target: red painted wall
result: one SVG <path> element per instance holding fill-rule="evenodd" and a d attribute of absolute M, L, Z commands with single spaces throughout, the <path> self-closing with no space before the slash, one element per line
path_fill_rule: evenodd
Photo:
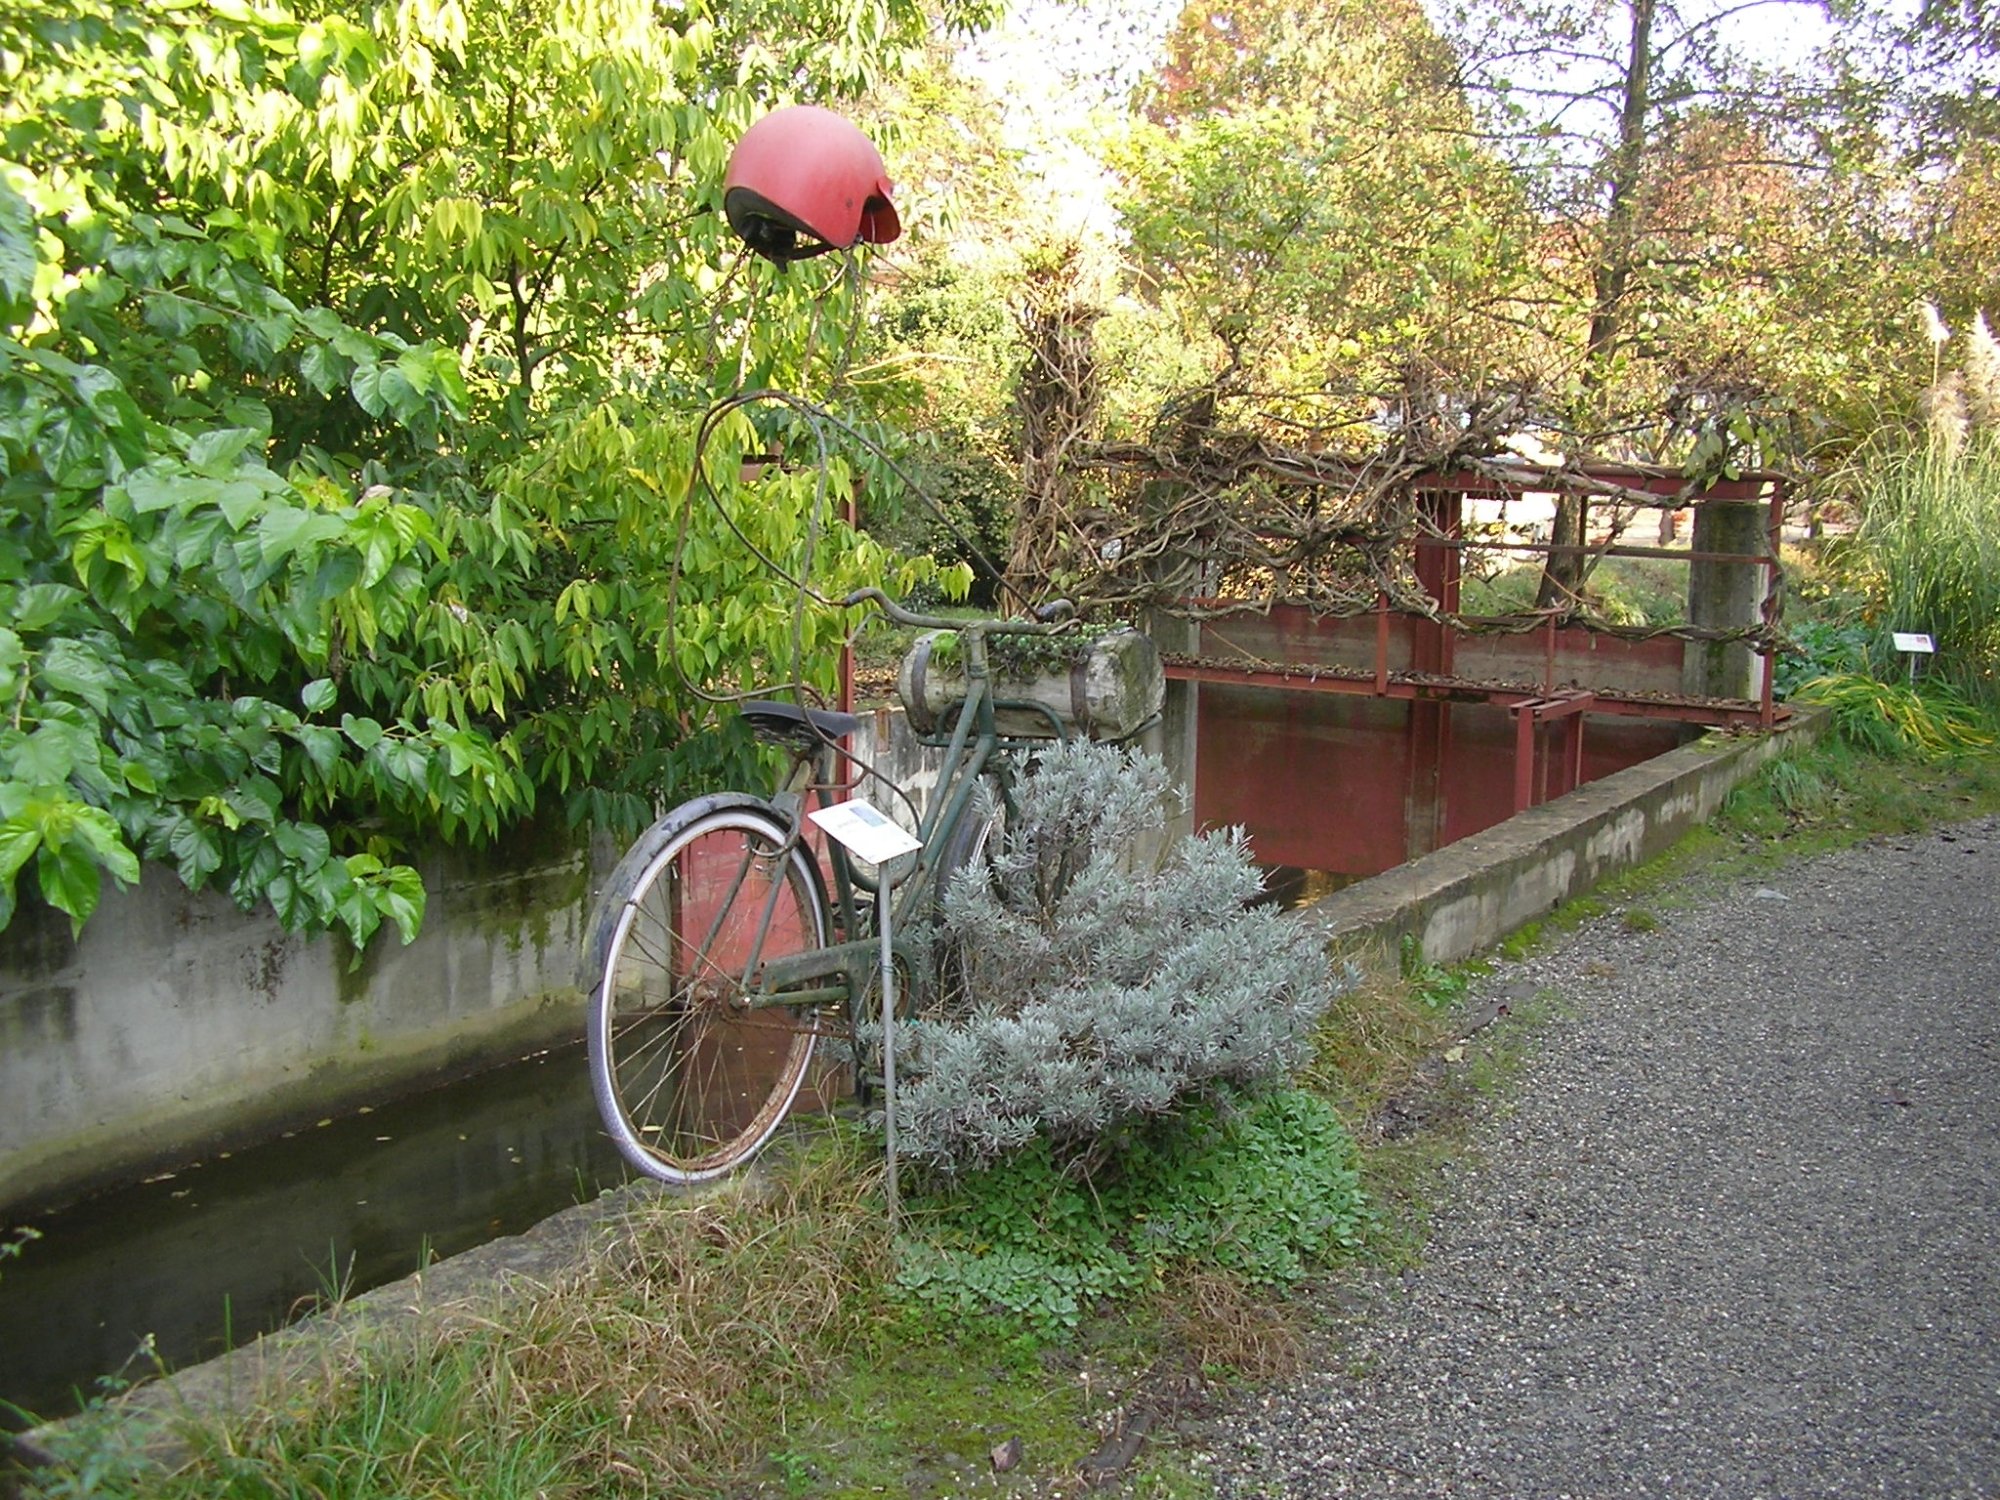
<path fill-rule="evenodd" d="M 1504 708 L 1472 703 L 1423 705 L 1372 696 L 1209 684 L 1199 686 L 1195 815 L 1202 827 L 1241 825 L 1248 830 L 1260 863 L 1367 876 L 1498 823 L 1513 812 L 1516 722 Z M 1377 629 L 1375 619 L 1315 620 L 1306 611 L 1280 608 L 1265 616 L 1210 622 L 1203 629 L 1200 654 L 1209 660 L 1333 665 L 1372 671 Z M 1576 630 L 1557 632 L 1555 684 L 1644 691 L 1678 691 L 1681 643 L 1672 637 L 1633 643 Z M 1593 780 L 1672 749 L 1683 737 L 1677 723 L 1588 714 L 1584 722 L 1583 781 Z M 1473 680 L 1541 684 L 1547 670 L 1547 640 L 1537 635 L 1460 638 L 1452 643 L 1454 675 Z M 1560 724 L 1544 733 L 1536 786 L 1552 796 L 1568 789 Z M 1390 669 L 1403 671 L 1422 649 L 1430 623 L 1399 617 L 1391 621 Z"/>

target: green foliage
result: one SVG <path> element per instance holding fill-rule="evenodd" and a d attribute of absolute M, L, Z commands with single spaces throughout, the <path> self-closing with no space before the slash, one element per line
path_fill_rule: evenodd
<path fill-rule="evenodd" d="M 1020 482 L 1003 464 L 969 446 L 954 448 L 947 442 L 927 442 L 903 456 L 902 463 L 915 485 L 936 507 L 899 487 L 878 502 L 872 489 L 862 521 L 869 536 L 898 551 L 933 557 L 941 563 L 967 568 L 974 579 L 965 600 L 984 609 L 1005 609 L 992 571 L 1005 565 Z M 937 602 L 945 592 L 934 585 L 921 590 L 912 603 Z"/>
<path fill-rule="evenodd" d="M 1856 460 L 1848 475 L 1859 496 L 1861 520 L 1846 559 L 1869 596 L 1878 632 L 1871 643 L 1873 666 L 1885 676 L 1901 667 L 1887 637 L 1892 630 L 1930 633 L 1939 649 L 1934 668 L 1963 693 L 2000 703 L 2000 430 L 1975 432 L 1954 444 L 1949 434 L 1935 435 L 1920 448 L 1880 445 Z M 2000 389 L 1988 397 L 2000 404 Z"/>
<path fill-rule="evenodd" d="M 1881 756 L 1842 735 L 1829 733 L 1804 749 L 1792 749 L 1769 763 L 1758 777 L 1736 788 L 1726 800 L 1713 826 L 1718 839 L 1708 847 L 1695 840 L 1693 858 L 1713 860 L 1724 874 L 1765 867 L 1787 854 L 1847 846 L 1865 838 L 1916 831 L 1943 821 L 1980 816 L 2000 807 L 2000 757 L 1982 754 L 1926 759 Z"/>
<path fill-rule="evenodd" d="M 1807 816 L 1825 804 L 1828 793 L 1827 781 L 1807 759 L 1785 754 L 1771 762 L 1764 773 L 1763 782 L 1768 794 L 1785 812 L 1794 816 Z"/>
<path fill-rule="evenodd" d="M 1849 619 L 1807 618 L 1788 628 L 1790 650 L 1773 659 L 1773 693 L 1780 699 L 1792 698 L 1804 684 L 1817 678 L 1865 670 L 1868 662 L 1871 633 L 1860 621 Z"/>
<path fill-rule="evenodd" d="M 1831 710 L 1836 733 L 1857 748 L 1888 759 L 1932 759 L 1989 750 L 1995 742 L 1992 717 L 1947 688 L 1933 687 L 1923 691 L 1858 674 L 1817 678 L 1802 685 L 1794 695 L 1794 701 L 1824 705 Z"/>
<path fill-rule="evenodd" d="M 1400 962 L 1401 976 L 1419 1003 L 1432 1012 L 1448 1012 L 1463 1000 L 1471 983 L 1471 971 L 1461 967 L 1447 967 L 1428 961 L 1423 954 L 1421 944 L 1413 934 L 1405 934 L 1400 945 Z"/>
<path fill-rule="evenodd" d="M 1515 187 L 1465 132 L 1449 98 L 1408 86 L 1412 65 L 1386 27 L 1362 23 L 1314 67 L 1324 70 L 1271 97 L 1239 96 L 1222 108 L 1135 124 L 1111 154 L 1123 180 L 1116 204 L 1157 317 L 1205 361 L 1202 382 L 1219 374 L 1254 393 L 1254 410 L 1327 433 L 1375 414 L 1369 399 L 1415 368 L 1446 371 L 1465 387 L 1525 381 L 1524 349 L 1508 324 L 1489 317 L 1527 275 Z M 1184 352 L 1131 374 L 1156 391 L 1155 406 L 1182 392 L 1156 383 L 1183 374 Z"/>
<path fill-rule="evenodd" d="M 955 1183 L 947 1193 L 916 1205 L 918 1234 L 905 1244 L 896 1285 L 914 1311 L 950 1325 L 999 1328 L 1039 1341 L 1072 1331 L 1095 1302 L 1129 1296 L 1154 1283 L 1174 1264 L 1227 1270 L 1253 1286 L 1286 1287 L 1359 1247 L 1368 1219 L 1350 1138 L 1324 1099 L 1298 1090 L 1280 1090 L 1243 1100 L 1223 1097 L 1137 1131 L 1108 1166 L 1085 1181 L 1063 1168 L 1045 1138 Z"/>
<path fill-rule="evenodd" d="M 744 258 L 714 210 L 731 137 L 784 90 L 837 99 L 878 81 L 924 36 L 929 14 L 908 0 L 665 9 L 637 0 L 412 0 L 333 12 L 316 0 L 257 8 L 25 0 L 0 15 L 0 414 L 0 702 L 0 926 L 21 872 L 78 926 L 95 910 L 103 875 L 128 883 L 149 860 L 308 932 L 337 927 L 359 946 L 386 921 L 412 935 L 424 892 L 400 853 L 422 841 L 488 842 L 533 816 L 639 826 L 657 801 L 743 767 L 748 737 L 712 728 L 686 681 L 831 680 L 838 621 L 798 615 L 786 584 L 758 569 L 717 511 L 677 514 L 692 480 L 694 425 L 714 394 L 737 385 L 823 381 L 845 354 L 827 330 L 851 318 L 857 286 L 838 269 L 782 278 Z M 724 513 L 771 556 L 834 589 L 923 578 L 825 516 L 854 477 L 838 464 L 741 483 L 741 460 L 800 436 L 785 413 L 731 419 L 708 455 Z M 669 574 L 680 557 L 679 617 L 668 631 Z M 952 5 L 948 26 L 978 19 L 979 7 Z"/>
<path fill-rule="evenodd" d="M 0 1240 L 0 1263 L 20 1257 L 28 1245 L 41 1237 L 40 1232 L 30 1227 L 22 1226 L 10 1231 L 8 1237 Z"/>
<path fill-rule="evenodd" d="M 1656 627 L 1686 624 L 1686 564 L 1652 559 L 1607 558 L 1600 560 L 1580 583 L 1581 604 L 1587 614 L 1615 625 Z M 1472 616 L 1497 616 L 1533 612 L 1541 570 L 1534 566 L 1516 566 L 1464 579 L 1461 597 L 1461 613 Z"/>

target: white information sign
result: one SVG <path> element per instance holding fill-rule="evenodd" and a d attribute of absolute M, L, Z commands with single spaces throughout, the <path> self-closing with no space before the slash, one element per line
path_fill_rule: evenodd
<path fill-rule="evenodd" d="M 813 822 L 856 857 L 870 864 L 880 865 L 921 848 L 922 842 L 864 799 L 856 799 L 830 807 L 811 811 L 808 815 Z"/>
<path fill-rule="evenodd" d="M 1891 637 L 1894 647 L 1898 652 L 1929 654 L 1935 654 L 1935 647 L 1931 636 L 1923 633 L 1912 633 L 1894 632 Z"/>

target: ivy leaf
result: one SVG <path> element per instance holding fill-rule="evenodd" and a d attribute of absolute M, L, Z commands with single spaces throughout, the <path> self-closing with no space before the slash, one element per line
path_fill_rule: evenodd
<path fill-rule="evenodd" d="M 308 346 L 300 355 L 299 364 L 300 374 L 322 396 L 330 395 L 345 384 L 348 379 L 347 362 L 326 345 L 317 343 Z"/>
<path fill-rule="evenodd" d="M 201 433 L 189 443 L 186 462 L 193 469 L 212 478 L 225 479 L 233 477 L 246 450 L 261 441 L 261 434 L 252 428 L 240 427 L 214 428 Z"/>
<path fill-rule="evenodd" d="M 167 848 L 175 859 L 182 882 L 191 889 L 200 889 L 221 866 L 223 858 L 219 837 L 211 827 L 182 813 L 173 820 L 167 838 Z"/>
<path fill-rule="evenodd" d="M 11 325 L 23 322 L 32 304 L 38 259 L 33 209 L 23 197 L 4 181 L 0 181 L 0 322 Z"/>
<path fill-rule="evenodd" d="M 356 402 L 371 416 L 381 416 L 390 406 L 390 398 L 385 388 L 386 377 L 389 372 L 381 364 L 371 361 L 357 365 L 349 381 L 350 390 Z"/>
<path fill-rule="evenodd" d="M 0 696 L 10 703 L 17 697 L 17 682 L 26 661 L 25 652 L 20 637 L 14 630 L 0 625 Z"/>
<path fill-rule="evenodd" d="M 409 866 L 394 866 L 385 872 L 383 889 L 377 894 L 380 908 L 397 926 L 403 942 L 407 944 L 413 941 L 421 926 L 426 904 L 426 896 L 419 874 Z"/>
<path fill-rule="evenodd" d="M 219 509 L 232 530 L 240 532 L 263 509 L 265 492 L 261 486 L 238 479 L 216 487 L 205 497 Z"/>
<path fill-rule="evenodd" d="M 213 494 L 214 482 L 155 466 L 127 475 L 123 484 L 124 492 L 138 513 L 147 514 L 205 499 Z"/>
<path fill-rule="evenodd" d="M 341 721 L 341 728 L 351 742 L 364 753 L 371 749 L 382 740 L 384 733 L 383 727 L 375 720 L 369 717 L 344 714 Z"/>
<path fill-rule="evenodd" d="M 245 822 L 269 824 L 275 821 L 280 803 L 280 793 L 276 785 L 264 777 L 253 777 L 223 792 L 224 803 Z"/>
<path fill-rule="evenodd" d="M 42 631 L 55 622 L 69 606 L 85 597 L 82 591 L 70 585 L 58 583 L 43 583 L 23 586 L 15 593 L 14 624 L 17 629 L 34 632 Z"/>
<path fill-rule="evenodd" d="M 86 848 L 79 844 L 67 843 L 54 849 L 45 843 L 37 854 L 37 871 L 41 893 L 48 903 L 72 917 L 72 935 L 78 934 L 98 905 L 101 893 L 101 882 L 98 869 Z"/>
<path fill-rule="evenodd" d="M 97 748 L 96 736 L 73 724 L 49 719 L 14 746 L 10 771 L 15 781 L 33 786 L 61 786 L 80 765 L 93 758 Z"/>
<path fill-rule="evenodd" d="M 281 925 L 288 931 L 297 931 L 306 925 L 306 920 L 311 914 L 310 904 L 303 900 L 299 884 L 291 872 L 285 871 L 276 875 L 265 888 L 265 896 L 272 906 Z"/>
<path fill-rule="evenodd" d="M 17 873 L 41 845 L 41 831 L 39 821 L 17 813 L 0 823 L 0 881 L 10 885 Z"/>
<path fill-rule="evenodd" d="M 325 830 L 316 825 L 300 823 L 280 823 L 274 831 L 273 838 L 281 854 L 307 871 L 314 871 L 325 865 L 330 855 L 330 839 Z"/>
<path fill-rule="evenodd" d="M 356 880 L 336 897 L 337 914 L 357 952 L 365 947 L 383 920 L 383 915 L 370 890 L 362 881 Z M 353 860 L 349 859 L 350 874 Z"/>
<path fill-rule="evenodd" d="M 136 854 L 126 843 L 116 821 L 103 809 L 82 804 L 73 804 L 70 811 L 73 831 L 96 860 L 124 885 L 136 884 L 140 877 L 140 865 Z"/>
<path fill-rule="evenodd" d="M 287 505 L 275 505 L 267 509 L 258 525 L 257 533 L 264 561 L 272 564 L 299 550 L 343 539 L 346 532 L 346 525 L 339 517 Z"/>
<path fill-rule="evenodd" d="M 324 726 L 302 725 L 291 731 L 311 763 L 323 777 L 330 775 L 342 757 L 342 738 L 340 732 Z"/>
<path fill-rule="evenodd" d="M 79 697 L 101 715 L 107 711 L 110 693 L 115 684 L 115 678 L 102 659 L 93 651 L 74 640 L 60 639 L 52 643 L 41 659 L 38 675 L 47 686 Z"/>
<path fill-rule="evenodd" d="M 44 471 L 56 485 L 66 488 L 85 488 L 101 477 L 101 437 L 91 422 L 58 412 L 41 430 L 36 440 L 35 451 Z"/>

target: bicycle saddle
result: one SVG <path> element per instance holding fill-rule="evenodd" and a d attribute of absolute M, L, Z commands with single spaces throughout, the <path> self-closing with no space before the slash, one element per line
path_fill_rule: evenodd
<path fill-rule="evenodd" d="M 760 739 L 808 747 L 840 739 L 854 732 L 861 722 L 860 715 L 801 707 L 791 703 L 772 701 L 749 701 L 740 705 L 739 713 Z"/>

